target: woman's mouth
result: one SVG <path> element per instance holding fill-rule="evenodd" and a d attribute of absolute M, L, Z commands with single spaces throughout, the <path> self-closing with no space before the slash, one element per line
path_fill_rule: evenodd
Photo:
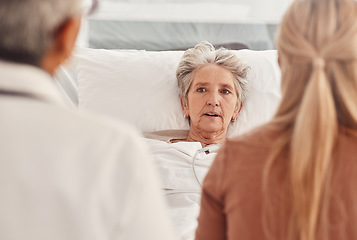
<path fill-rule="evenodd" d="M 207 116 L 212 117 L 221 117 L 217 114 L 213 113 L 206 113 L 203 115 Z"/>

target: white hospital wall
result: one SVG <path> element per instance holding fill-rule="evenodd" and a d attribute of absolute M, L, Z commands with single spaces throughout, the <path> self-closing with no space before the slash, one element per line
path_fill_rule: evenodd
<path fill-rule="evenodd" d="M 276 28 L 283 14 L 292 0 L 221 0 L 217 1 L 199 0 L 101 0 L 97 13 L 84 22 L 78 42 L 79 45 L 93 47 L 91 48 L 165 50 L 191 47 L 203 40 L 208 40 L 215 44 L 238 42 L 245 44 L 252 50 L 274 49 L 274 36 Z"/>

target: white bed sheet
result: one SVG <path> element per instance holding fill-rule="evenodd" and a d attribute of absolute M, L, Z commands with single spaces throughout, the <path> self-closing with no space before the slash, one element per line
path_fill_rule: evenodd
<path fill-rule="evenodd" d="M 221 145 L 209 145 L 211 153 L 200 152 L 196 155 L 197 152 L 202 149 L 200 142 L 189 142 L 167 143 L 163 141 L 150 139 L 146 139 L 147 144 L 150 146 L 150 150 L 154 158 L 156 166 L 161 178 L 161 186 L 164 190 L 168 204 L 169 209 L 169 213 L 171 217 L 179 240 L 193 240 L 195 235 L 195 230 L 197 226 L 197 219 L 200 208 L 201 184 L 209 169 L 216 155 L 218 149 Z M 196 178 L 193 169 L 193 159 L 196 154 L 195 169 L 198 180 Z"/>

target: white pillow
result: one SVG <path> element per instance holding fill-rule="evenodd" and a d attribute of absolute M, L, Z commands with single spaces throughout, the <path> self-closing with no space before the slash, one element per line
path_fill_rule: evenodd
<path fill-rule="evenodd" d="M 238 117 L 237 121 L 230 125 L 228 132 L 229 137 L 251 130 L 251 129 L 269 121 L 275 113 L 280 102 L 281 96 L 280 84 L 281 74 L 277 58 L 277 51 L 275 50 L 258 51 L 248 50 L 241 50 L 236 53 L 243 61 L 251 67 L 247 79 L 250 84 L 243 107 Z"/>
<path fill-rule="evenodd" d="M 178 95 L 177 81 L 175 77 L 175 70 L 184 51 L 163 51 L 159 52 L 136 50 L 111 50 L 80 48 L 75 51 L 73 59 L 76 64 L 77 74 L 79 108 L 101 113 L 130 123 L 143 132 L 172 129 L 189 129 L 189 125 L 182 112 Z M 241 50 L 236 52 L 251 68 L 247 78 L 250 83 L 249 91 L 241 112 L 236 122 L 231 125 L 228 131 L 228 136 L 232 136 L 249 130 L 269 120 L 275 112 L 281 96 L 280 91 L 280 72 L 277 63 L 277 54 L 275 50 L 261 51 Z"/>

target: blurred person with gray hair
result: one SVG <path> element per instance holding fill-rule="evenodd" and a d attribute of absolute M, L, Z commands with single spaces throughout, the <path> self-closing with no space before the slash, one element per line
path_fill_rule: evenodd
<path fill-rule="evenodd" d="M 157 177 L 147 150 L 137 132 L 122 123 L 84 113 L 80 113 L 68 107 L 51 77 L 59 66 L 70 56 L 75 43 L 84 11 L 80 0 L 0 0 L 0 133 L 0 239 L 13 240 L 25 239 L 30 240 L 72 240 L 104 239 L 147 240 L 172 240 L 172 228 L 165 212 L 165 203 L 160 194 Z"/>

